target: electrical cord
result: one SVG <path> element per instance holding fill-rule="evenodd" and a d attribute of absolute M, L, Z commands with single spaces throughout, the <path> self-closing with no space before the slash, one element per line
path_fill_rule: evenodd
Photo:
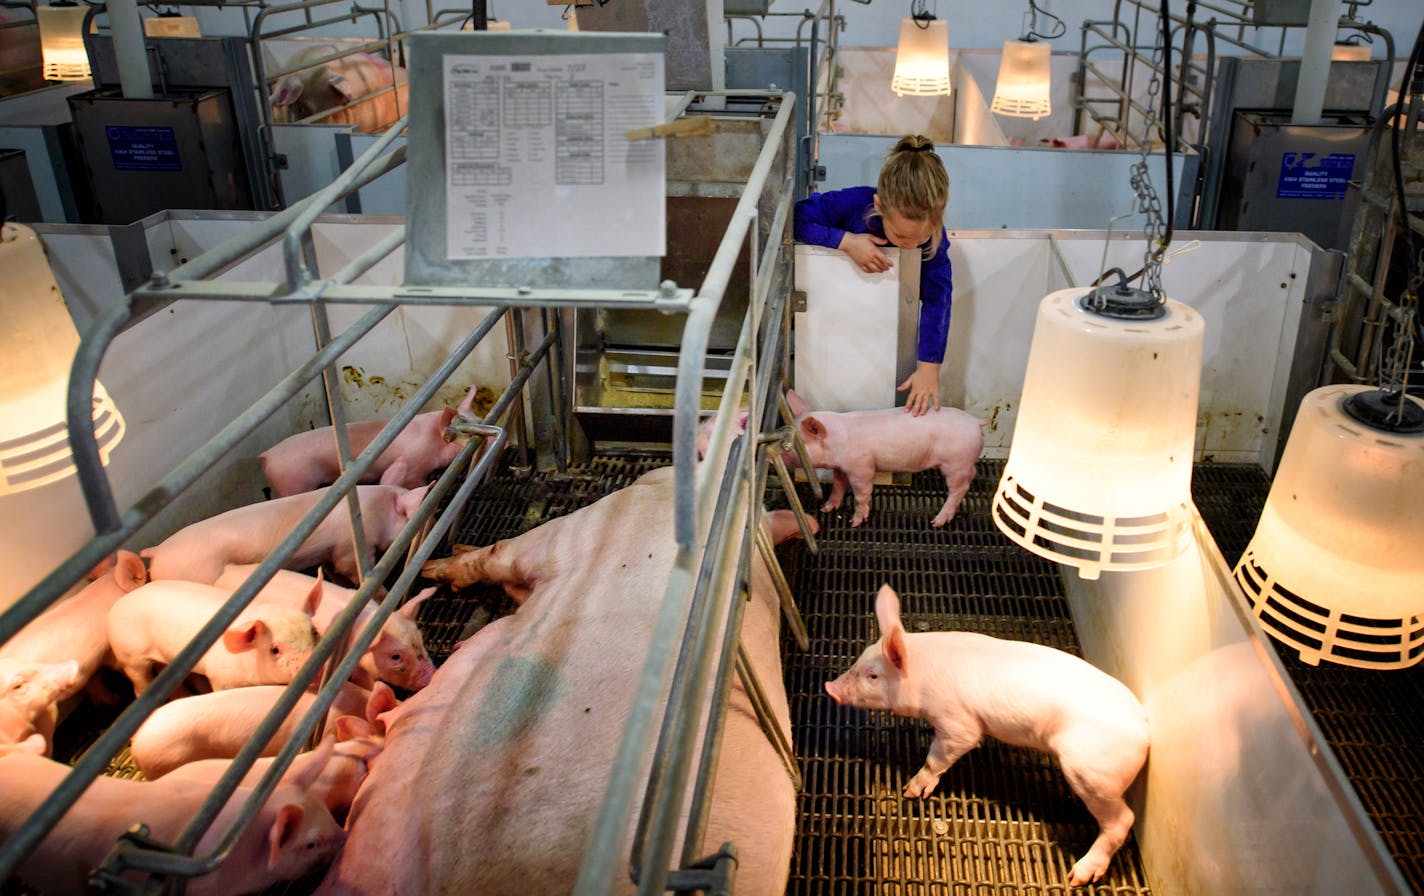
<path fill-rule="evenodd" d="M 1026 16 L 1025 32 L 1021 40 L 1030 42 L 1037 39 L 1053 40 L 1066 34 L 1066 25 L 1062 19 L 1045 10 L 1038 7 L 1034 0 L 1029 0 L 1029 10 Z M 1053 28 L 1051 33 L 1041 33 L 1037 31 L 1038 23 L 1038 18 L 1040 14 L 1053 20 L 1056 24 Z"/>

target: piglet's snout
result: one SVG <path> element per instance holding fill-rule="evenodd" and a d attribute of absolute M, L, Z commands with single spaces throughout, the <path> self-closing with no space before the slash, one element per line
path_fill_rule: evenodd
<path fill-rule="evenodd" d="M 826 682 L 824 686 L 826 691 L 838 705 L 846 705 L 846 697 L 839 679 L 835 680 Z"/>

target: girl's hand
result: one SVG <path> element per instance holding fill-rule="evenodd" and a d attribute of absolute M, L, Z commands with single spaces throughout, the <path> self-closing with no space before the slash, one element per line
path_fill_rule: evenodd
<path fill-rule="evenodd" d="M 932 410 L 940 410 L 939 391 L 939 380 L 940 364 L 920 361 L 917 365 L 916 371 L 898 387 L 896 391 L 910 391 L 905 408 L 906 412 L 918 417 Z"/>
<path fill-rule="evenodd" d="M 841 241 L 838 248 L 849 256 L 863 272 L 878 273 L 886 271 L 892 267 L 892 263 L 879 247 L 890 244 L 888 240 L 868 233 L 847 233 Z"/>

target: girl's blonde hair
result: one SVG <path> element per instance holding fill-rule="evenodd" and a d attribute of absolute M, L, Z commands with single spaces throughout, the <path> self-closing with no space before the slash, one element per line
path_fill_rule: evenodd
<path fill-rule="evenodd" d="M 920 221 L 931 220 L 942 225 L 949 196 L 949 178 L 942 160 L 934 150 L 934 143 L 922 135 L 906 135 L 899 140 L 883 165 L 877 183 L 877 193 L 883 208 L 911 220 Z M 937 226 L 923 257 L 932 257 L 939 249 L 943 236 L 943 226 Z"/>

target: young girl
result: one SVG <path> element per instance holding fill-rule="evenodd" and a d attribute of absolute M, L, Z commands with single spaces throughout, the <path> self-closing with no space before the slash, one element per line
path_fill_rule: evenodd
<path fill-rule="evenodd" d="M 876 187 L 854 187 L 823 193 L 815 193 L 795 204 L 794 236 L 798 241 L 843 250 L 866 273 L 889 271 L 892 264 L 880 247 L 890 245 L 903 249 L 920 249 L 922 254 L 917 369 L 896 391 L 909 391 L 905 410 L 917 417 L 939 406 L 939 371 L 945 352 L 950 320 L 952 283 L 943 219 L 949 191 L 948 174 L 930 139 L 920 135 L 901 137 L 882 168 Z"/>

